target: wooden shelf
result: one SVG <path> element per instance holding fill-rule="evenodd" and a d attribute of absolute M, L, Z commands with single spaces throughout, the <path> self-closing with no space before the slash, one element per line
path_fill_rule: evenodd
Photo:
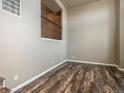
<path fill-rule="evenodd" d="M 54 24 L 55 25 L 56 25 L 61 28 L 62 28 L 62 26 L 52 21 L 45 17 L 41 16 L 44 20 L 45 19 L 50 22 Z"/>
<path fill-rule="evenodd" d="M 53 13 L 44 3 L 44 0 L 41 0 L 41 6 L 42 4 L 41 11 L 42 9 L 41 14 L 41 28 L 42 26 L 41 33 L 41 37 L 44 38 L 58 40 L 62 40 L 62 33 L 61 18 L 61 11 L 59 11 L 58 15 L 57 13 Z"/>

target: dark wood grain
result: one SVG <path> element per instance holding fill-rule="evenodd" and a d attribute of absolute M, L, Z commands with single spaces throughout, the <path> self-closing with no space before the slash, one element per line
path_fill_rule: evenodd
<path fill-rule="evenodd" d="M 107 66 L 95 65 L 79 63 L 70 62 L 66 62 L 57 68 L 51 71 L 45 75 L 36 80 L 30 84 L 22 88 L 15 92 L 16 93 L 124 93 L 124 72 L 119 71 L 116 67 Z"/>
<path fill-rule="evenodd" d="M 46 38 L 58 40 L 61 40 L 62 38 L 62 33 L 61 18 L 61 11 L 57 12 L 59 13 L 54 13 L 45 5 L 44 0 L 41 0 L 41 37 Z"/>

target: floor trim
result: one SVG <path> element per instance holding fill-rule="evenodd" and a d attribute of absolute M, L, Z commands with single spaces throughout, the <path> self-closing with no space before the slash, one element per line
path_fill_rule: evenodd
<path fill-rule="evenodd" d="M 67 59 L 66 61 L 72 62 L 76 62 L 88 64 L 93 64 L 98 65 L 111 66 L 117 67 L 120 71 L 124 71 L 124 69 L 119 67 L 118 65 L 114 64 L 101 63 L 97 62 L 93 62 L 85 61 L 77 60 L 73 60 Z"/>
<path fill-rule="evenodd" d="M 117 67 L 119 70 L 124 72 L 124 69 L 119 67 L 118 65 Z"/>
<path fill-rule="evenodd" d="M 56 68 L 62 64 L 68 61 L 66 60 L 64 60 L 64 61 L 60 63 L 49 69 L 36 76 L 29 80 L 24 82 L 18 86 L 12 89 L 13 90 L 9 93 L 13 93 L 19 89 L 29 84 L 40 77 L 44 75 L 50 71 Z"/>
<path fill-rule="evenodd" d="M 27 81 L 12 89 L 11 93 L 12 93 L 23 87 L 27 85 L 33 81 L 44 75 L 50 71 L 56 68 L 62 64 L 66 62 L 76 62 L 88 64 L 94 64 L 98 65 L 111 66 L 117 67 L 119 70 L 124 71 L 124 69 L 119 67 L 118 65 L 114 64 L 101 63 L 95 62 L 82 61 L 78 60 L 71 60 L 67 59 L 62 62 L 47 70 L 38 75 Z"/>
<path fill-rule="evenodd" d="M 67 61 L 72 62 L 76 62 L 88 64 L 90 64 L 100 65 L 111 66 L 116 66 L 117 68 L 117 65 L 115 64 L 109 64 L 105 63 L 93 62 L 86 61 L 76 60 L 72 60 L 68 59 Z"/>

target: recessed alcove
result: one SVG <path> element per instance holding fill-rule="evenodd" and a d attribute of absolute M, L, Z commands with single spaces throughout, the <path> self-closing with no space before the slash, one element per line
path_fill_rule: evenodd
<path fill-rule="evenodd" d="M 57 40 L 61 40 L 62 38 L 62 33 L 61 18 L 61 9 L 57 3 L 53 0 L 41 0 L 41 38 L 53 39 Z"/>

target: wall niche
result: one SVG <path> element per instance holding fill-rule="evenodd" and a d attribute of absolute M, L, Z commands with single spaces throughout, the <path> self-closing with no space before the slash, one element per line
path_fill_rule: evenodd
<path fill-rule="evenodd" d="M 53 39 L 58 40 L 62 40 L 62 32 L 61 17 L 61 9 L 59 5 L 53 0 L 41 0 L 41 38 Z"/>

